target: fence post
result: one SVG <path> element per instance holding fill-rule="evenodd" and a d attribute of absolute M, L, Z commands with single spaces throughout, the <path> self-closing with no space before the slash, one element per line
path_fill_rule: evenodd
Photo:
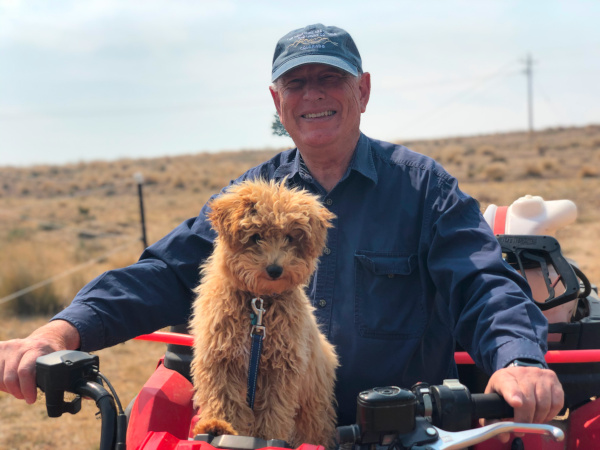
<path fill-rule="evenodd" d="M 137 172 L 134 176 L 134 178 L 137 184 L 140 210 L 140 217 L 142 233 L 142 242 L 145 250 L 148 247 L 146 229 L 144 210 L 143 195 L 143 182 L 144 182 L 142 173 Z"/>

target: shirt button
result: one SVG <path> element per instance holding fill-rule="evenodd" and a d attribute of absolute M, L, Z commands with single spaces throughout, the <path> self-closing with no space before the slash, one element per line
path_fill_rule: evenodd
<path fill-rule="evenodd" d="M 329 198 L 325 200 L 325 204 L 328 206 L 331 206 L 333 202 L 334 201 L 330 198 Z"/>
<path fill-rule="evenodd" d="M 327 247 L 325 247 L 323 251 L 323 252 L 325 255 L 329 255 L 331 252 L 331 250 Z"/>
<path fill-rule="evenodd" d="M 327 301 L 324 299 L 320 299 L 318 303 L 319 307 L 323 308 L 327 305 Z"/>

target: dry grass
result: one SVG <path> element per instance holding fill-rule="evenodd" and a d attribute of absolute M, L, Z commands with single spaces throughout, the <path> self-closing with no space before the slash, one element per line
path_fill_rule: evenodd
<path fill-rule="evenodd" d="M 0 298 L 30 284 L 65 272 L 95 258 L 100 260 L 54 282 L 37 298 L 52 298 L 56 308 L 65 305 L 83 284 L 109 268 L 130 264 L 139 256 L 141 249 L 137 190 L 133 177 L 136 172 L 142 172 L 146 181 L 144 189 L 148 237 L 150 242 L 157 240 L 185 219 L 195 216 L 207 199 L 243 171 L 275 154 L 275 149 L 136 160 L 124 160 L 57 166 L 39 166 L 24 168 L 0 167 Z M 546 199 L 571 199 L 578 205 L 579 215 L 576 223 L 559 232 L 558 236 L 566 255 L 576 260 L 591 281 L 600 281 L 600 262 L 596 247 L 600 240 L 600 125 L 578 128 L 555 128 L 538 133 L 534 141 L 530 142 L 526 133 L 516 133 L 410 142 L 403 142 L 410 148 L 437 158 L 460 182 L 463 189 L 479 200 L 483 209 L 491 203 L 505 205 L 526 194 L 540 195 Z M 0 393 L 0 449 L 98 448 L 99 422 L 94 419 L 95 407 L 87 402 L 81 414 L 54 419 L 46 418 L 43 401 L 31 406 Z M 157 360 L 164 351 L 164 345 L 137 341 L 123 344 L 99 352 L 102 371 L 112 380 L 125 405 L 134 396 L 153 370 Z M 15 300 L 0 307 L 3 316 L 0 339 L 22 337 L 46 321 L 47 317 L 29 318 L 13 316 Z M 121 246 L 121 250 L 109 256 L 103 256 Z"/>

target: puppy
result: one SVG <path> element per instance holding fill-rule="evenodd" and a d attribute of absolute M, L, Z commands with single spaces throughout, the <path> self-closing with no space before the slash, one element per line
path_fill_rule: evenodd
<path fill-rule="evenodd" d="M 335 372 L 338 362 L 334 348 L 319 331 L 310 302 L 304 291 L 324 247 L 330 222 L 335 216 L 319 203 L 317 197 L 302 190 L 288 188 L 283 184 L 258 180 L 244 182 L 229 189 L 211 202 L 208 217 L 218 235 L 212 255 L 201 268 L 201 282 L 197 289 L 190 329 L 195 338 L 192 374 L 195 390 L 194 401 L 199 410 L 199 421 L 194 430 L 196 434 L 239 434 L 265 439 L 282 439 L 296 447 L 304 442 L 332 447 L 336 421 L 334 392 Z M 253 298 L 263 303 L 262 324 L 265 329 L 258 369 L 253 410 L 247 405 L 248 375 L 250 360 Z"/>

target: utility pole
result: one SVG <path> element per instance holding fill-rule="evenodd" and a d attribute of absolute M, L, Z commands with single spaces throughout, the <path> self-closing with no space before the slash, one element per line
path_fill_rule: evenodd
<path fill-rule="evenodd" d="M 528 54 L 526 60 L 524 61 L 525 65 L 525 69 L 524 72 L 527 77 L 528 106 L 528 114 L 529 134 L 530 146 L 532 146 L 533 140 L 534 129 L 533 120 L 533 71 L 532 67 L 534 62 L 530 54 Z"/>

